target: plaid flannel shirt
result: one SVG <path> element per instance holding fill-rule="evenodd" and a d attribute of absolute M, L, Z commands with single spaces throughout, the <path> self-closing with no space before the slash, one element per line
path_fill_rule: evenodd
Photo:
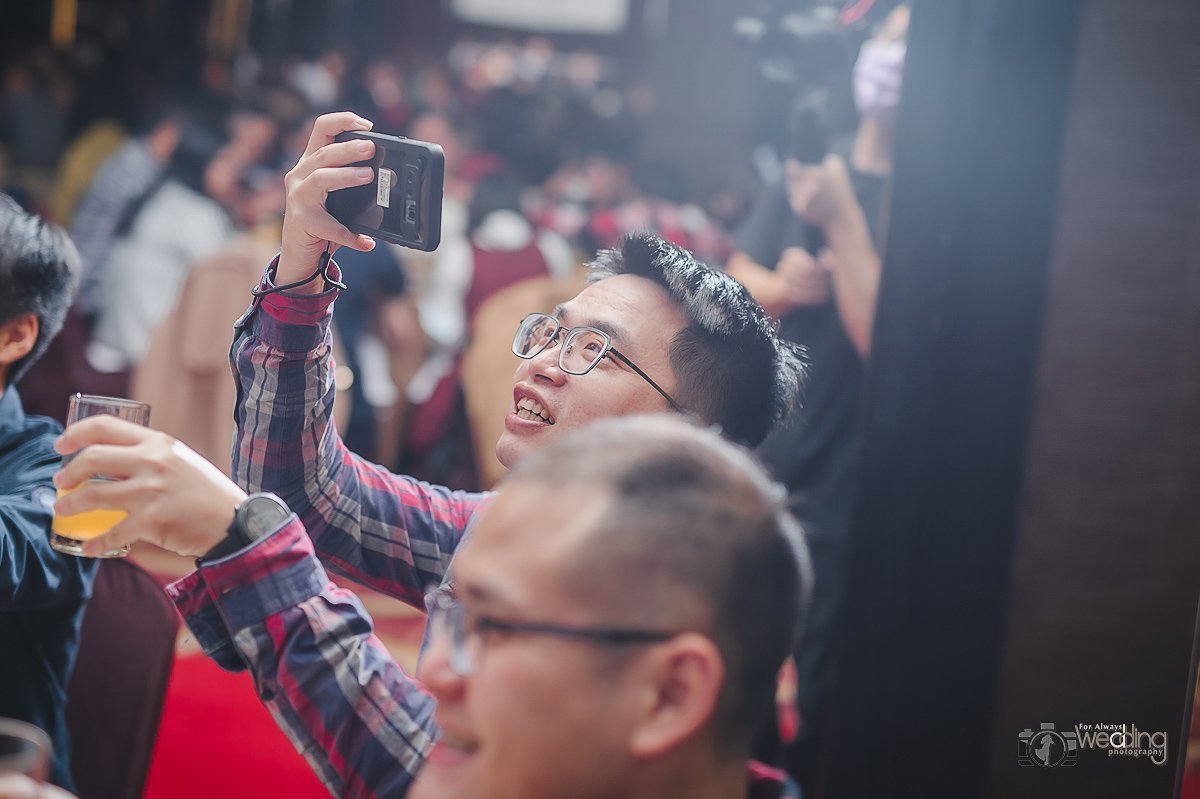
<path fill-rule="evenodd" d="M 230 360 L 238 386 L 232 476 L 245 491 L 274 491 L 296 514 L 281 529 L 243 550 L 201 567 L 167 589 L 204 652 L 229 671 L 251 670 L 261 700 L 334 796 L 365 797 L 402 796 L 437 735 L 433 698 L 398 667 L 372 631 L 370 619 L 354 594 L 332 586 L 321 563 L 358 583 L 420 607 L 427 591 L 445 581 L 450 560 L 486 495 L 452 491 L 393 474 L 347 451 L 331 421 L 334 392 L 330 326 L 335 289 L 314 295 L 272 294 L 253 304 L 239 322 Z M 269 286 L 274 262 L 262 282 Z"/>
<path fill-rule="evenodd" d="M 232 473 L 246 491 L 274 491 L 295 511 L 280 530 L 218 561 L 200 563 L 199 569 L 166 589 L 205 653 L 228 671 L 251 670 L 259 697 L 333 796 L 371 798 L 404 796 L 437 735 L 434 697 L 402 671 L 372 631 L 371 619 L 354 593 L 333 586 L 317 556 L 335 571 L 359 583 L 417 605 L 432 587 L 444 588 L 450 560 L 487 495 L 452 491 L 394 474 L 358 458 L 345 448 L 331 422 L 334 389 L 329 327 L 335 290 L 315 295 L 270 294 L 239 320 L 230 361 L 239 385 Z M 747 765 L 751 799 L 781 799 L 798 795 L 784 773 L 753 762 Z M 269 286 L 274 262 L 262 282 Z"/>

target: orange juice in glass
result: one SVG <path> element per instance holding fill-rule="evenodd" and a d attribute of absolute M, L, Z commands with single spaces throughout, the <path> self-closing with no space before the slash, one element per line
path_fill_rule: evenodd
<path fill-rule="evenodd" d="M 68 516 L 57 516 L 53 519 L 50 540 L 51 547 L 61 552 L 79 556 L 84 556 L 83 546 L 86 541 L 104 534 L 127 515 L 125 511 L 114 509 L 98 509 Z M 144 426 L 148 424 L 150 408 L 148 404 L 124 399 L 77 394 L 71 397 L 67 419 L 68 425 L 87 417 L 97 415 L 113 415 Z M 103 554 L 99 557 L 121 557 L 129 554 L 130 548 L 126 546 Z M 102 476 L 98 476 L 82 484 L 109 479 Z M 59 490 L 60 497 L 79 488 L 64 492 Z"/>

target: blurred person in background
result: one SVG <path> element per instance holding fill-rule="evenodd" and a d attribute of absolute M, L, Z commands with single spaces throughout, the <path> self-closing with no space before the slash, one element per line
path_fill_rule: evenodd
<path fill-rule="evenodd" d="M 442 240 L 461 238 L 466 234 L 468 223 L 468 208 L 474 187 L 480 176 L 474 164 L 476 157 L 468 134 L 461 123 L 448 113 L 426 112 L 415 119 L 407 135 L 414 139 L 436 143 L 442 146 L 445 159 L 445 174 L 442 216 Z"/>
<path fill-rule="evenodd" d="M 155 408 L 155 427 L 176 437 L 227 472 L 234 423 L 229 410 L 235 402 L 235 390 L 228 371 L 227 342 L 229 331 L 244 309 L 246 295 L 257 284 L 263 263 L 279 250 L 283 208 L 282 171 L 274 163 L 277 126 L 272 119 L 247 110 L 234 114 L 232 139 L 219 158 L 212 190 L 241 228 L 218 249 L 191 265 L 173 308 L 151 332 L 144 356 L 133 370 L 128 395 Z"/>
<path fill-rule="evenodd" d="M 238 230 L 250 229 L 267 218 L 276 218 L 282 211 L 282 197 L 279 180 L 283 170 L 281 165 L 269 163 L 280 147 L 280 126 L 272 116 L 253 107 L 235 109 L 227 116 L 228 140 L 211 163 L 205 178 L 207 193 L 227 211 Z"/>
<path fill-rule="evenodd" d="M 3 84 L 0 88 L 0 145 L 5 150 L 12 173 L 7 178 L 12 187 L 18 188 L 26 195 L 21 204 L 40 207 L 48 200 L 52 192 L 54 171 L 67 140 L 67 123 L 75 92 L 72 80 L 59 65 L 56 55 L 45 45 L 38 45 L 18 54 L 3 70 Z"/>
<path fill-rule="evenodd" d="M 234 224 L 222 200 L 229 200 L 235 190 L 235 168 L 222 162 L 221 156 L 229 140 L 229 121 L 224 112 L 204 108 L 182 118 L 178 142 L 160 183 L 129 210 L 107 259 L 96 321 L 86 353 L 88 362 L 101 373 L 129 370 L 140 362 L 152 332 L 172 308 L 193 264 L 220 249 L 234 232 Z"/>
<path fill-rule="evenodd" d="M 373 60 L 351 71 L 347 78 L 343 106 L 365 117 L 379 120 L 380 131 L 403 131 L 410 125 L 412 108 L 409 103 L 403 72 L 395 62 L 389 59 L 382 58 Z"/>
<path fill-rule="evenodd" d="M 80 252 L 83 268 L 77 302 L 79 311 L 93 318 L 102 305 L 101 287 L 105 282 L 103 271 L 119 227 L 134 204 L 147 195 L 161 181 L 163 173 L 173 154 L 180 135 L 180 110 L 173 106 L 161 106 L 147 110 L 145 124 L 111 157 L 100 167 L 78 204 L 70 225 L 71 236 Z"/>
<path fill-rule="evenodd" d="M 427 62 L 419 66 L 412 78 L 409 92 L 415 115 L 433 114 L 448 115 L 455 113 L 459 105 L 455 84 L 446 68 L 439 63 Z"/>
<path fill-rule="evenodd" d="M 538 225 L 555 231 L 569 240 L 582 252 L 591 252 L 609 245 L 621 236 L 614 223 L 597 229 L 593 224 L 597 215 L 637 198 L 638 192 L 632 173 L 633 142 L 629 136 L 592 137 L 580 145 L 578 154 L 564 160 L 544 182 L 530 200 L 530 213 Z"/>
<path fill-rule="evenodd" d="M 421 302 L 422 324 L 432 341 L 452 354 L 461 350 L 468 336 L 471 322 L 480 305 L 491 295 L 509 285 L 531 277 L 548 274 L 563 279 L 569 277 L 575 266 L 574 256 L 567 241 L 552 231 L 535 228 L 522 213 L 522 199 L 527 186 L 518 174 L 508 169 L 501 169 L 484 177 L 475 188 L 468 211 L 467 236 L 445 242 L 438 261 L 438 267 Z"/>
<path fill-rule="evenodd" d="M 70 744 L 63 713 L 67 684 L 74 662 L 85 601 L 90 596 L 97 562 L 56 552 L 48 545 L 56 491 L 52 479 L 62 461 L 53 448 L 62 426 L 48 417 L 26 416 L 15 383 L 44 352 L 64 321 L 78 277 L 79 257 L 64 230 L 24 213 L 9 197 L 0 194 L 0 385 L 4 386 L 0 401 L 0 498 L 0 716 L 30 722 L 47 732 L 53 744 L 52 782 L 69 789 L 73 786 L 69 768 Z"/>
<path fill-rule="evenodd" d="M 899 100 L 909 8 L 903 3 L 891 12 L 875 35 L 863 45 L 853 72 L 854 94 L 861 120 L 848 165 L 840 155 L 828 154 L 821 163 L 807 164 L 788 157 L 782 182 L 766 186 L 734 237 L 737 250 L 727 263 L 727 272 L 745 285 L 780 325 L 780 335 L 805 346 L 811 369 L 803 407 L 759 448 L 759 455 L 791 492 L 791 510 L 802 523 L 813 558 L 815 585 L 809 622 L 796 655 L 800 725 L 798 737 L 784 759 L 805 789 L 811 786 L 823 719 L 822 712 L 832 678 L 833 642 L 839 622 L 857 470 L 856 436 L 865 359 L 869 356 L 881 265 L 875 242 L 882 232 L 885 182 L 891 169 L 891 136 Z"/>
<path fill-rule="evenodd" d="M 56 171 L 54 187 L 47 204 L 52 221 L 69 230 L 79 202 L 99 170 L 128 140 L 129 136 L 121 122 L 111 117 L 105 117 L 94 121 L 76 135 L 64 150 Z"/>
<path fill-rule="evenodd" d="M 310 108 L 318 112 L 328 111 L 336 105 L 343 90 L 342 84 L 347 72 L 346 56 L 337 49 L 331 49 L 322 54 L 320 58 L 314 61 L 303 61 L 295 63 L 285 70 L 286 78 L 289 85 L 304 96 Z"/>
<path fill-rule="evenodd" d="M 528 212 L 537 223 L 564 236 L 583 252 L 612 247 L 623 235 L 638 231 L 651 231 L 684 248 L 706 263 L 723 264 L 732 250 L 728 236 L 700 207 L 686 201 L 686 182 L 680 173 L 665 163 L 637 161 L 634 155 L 635 144 L 628 134 L 595 138 L 583 145 L 585 154 L 561 164 L 531 198 Z"/>
<path fill-rule="evenodd" d="M 405 387 L 396 385 L 393 376 L 393 358 L 404 354 L 411 360 L 421 357 L 425 349 L 424 338 L 412 323 L 414 318 L 405 275 L 396 247 L 382 242 L 369 252 L 347 250 L 339 254 L 338 263 L 345 275 L 347 288 L 339 296 L 339 313 L 335 318 L 336 329 L 345 353 L 345 362 L 338 365 L 349 370 L 350 415 L 342 437 L 350 450 L 372 461 L 389 463 L 390 443 L 379 439 L 379 431 L 392 429 L 391 425 L 381 425 L 382 417 L 393 412 Z"/>

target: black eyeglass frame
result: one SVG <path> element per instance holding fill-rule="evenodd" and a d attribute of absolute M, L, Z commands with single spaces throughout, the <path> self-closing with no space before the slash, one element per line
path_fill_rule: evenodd
<path fill-rule="evenodd" d="M 478 665 L 468 656 L 466 618 L 474 616 L 474 634 L 481 635 L 490 632 L 531 634 L 586 642 L 607 646 L 644 645 L 664 642 L 674 637 L 678 633 L 640 628 L 614 627 L 609 626 L 587 627 L 544 622 L 527 622 L 504 620 L 469 612 L 459 600 L 451 595 L 443 594 L 437 597 L 433 609 L 448 623 L 451 647 L 451 668 L 461 676 L 468 676 Z M 431 619 L 433 628 L 437 629 L 436 619 Z"/>
<path fill-rule="evenodd" d="M 584 371 L 573 371 L 567 368 L 563 361 L 565 348 L 560 349 L 558 363 L 559 368 L 565 373 L 578 376 L 587 374 L 610 353 L 618 358 L 654 388 L 669 404 L 674 411 L 684 413 L 688 412 L 641 369 L 613 346 L 610 336 L 602 330 L 585 326 L 570 328 L 565 328 L 557 318 L 548 314 L 535 313 L 527 315 L 519 324 L 517 332 L 514 337 L 511 349 L 514 354 L 523 359 L 532 359 L 542 352 L 559 338 L 559 333 L 564 333 L 563 342 L 577 331 L 588 331 L 600 335 L 605 343 L 601 353 Z M 518 351 L 518 342 L 521 329 L 529 319 L 534 317 L 547 319 L 554 322 L 556 326 L 554 333 L 540 346 L 528 354 L 523 354 Z"/>

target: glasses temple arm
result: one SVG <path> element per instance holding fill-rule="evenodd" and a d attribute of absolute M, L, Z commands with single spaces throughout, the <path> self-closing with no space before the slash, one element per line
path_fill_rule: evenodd
<path fill-rule="evenodd" d="M 668 394 L 660 387 L 643 371 L 624 355 L 614 348 L 610 347 L 609 351 L 627 365 L 646 381 L 667 400 L 673 410 L 681 413 L 686 410 L 681 406 Z"/>

